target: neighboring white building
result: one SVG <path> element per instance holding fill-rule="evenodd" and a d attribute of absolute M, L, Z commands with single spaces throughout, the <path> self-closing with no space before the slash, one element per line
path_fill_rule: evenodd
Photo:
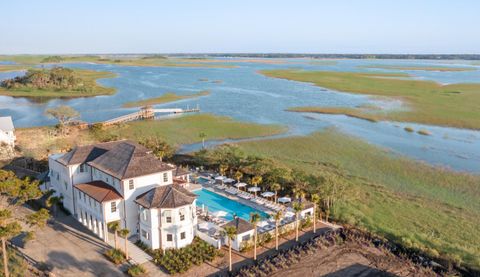
<path fill-rule="evenodd" d="M 238 251 L 239 251 L 245 246 L 244 244 L 251 242 L 252 239 L 254 235 L 254 225 L 247 221 L 242 219 L 239 217 L 235 217 L 234 219 L 222 226 L 222 228 L 228 227 L 231 226 L 235 228 L 237 232 L 236 235 L 232 241 L 232 248 Z"/>
<path fill-rule="evenodd" d="M 15 146 L 15 142 L 16 138 L 14 132 L 15 131 L 13 122 L 11 116 L 6 116 L 8 117 L 0 117 L 0 144 L 5 144 L 13 148 Z"/>
<path fill-rule="evenodd" d="M 151 248 L 158 248 L 163 240 L 162 248 L 174 247 L 178 248 L 190 243 L 193 238 L 193 224 L 196 224 L 195 203 L 195 198 L 193 194 L 180 187 L 185 181 L 173 178 L 176 167 L 160 161 L 144 147 L 134 142 L 125 140 L 84 146 L 80 146 L 65 154 L 56 154 L 49 157 L 50 182 L 46 189 L 53 189 L 57 195 L 62 196 L 64 207 L 69 211 L 81 222 L 101 238 L 107 241 L 107 226 L 109 222 L 119 221 L 122 228 L 130 229 L 130 235 L 138 234 L 142 239 L 148 236 Z M 136 201 L 141 196 L 152 194 L 156 195 L 156 191 L 173 192 L 174 196 L 171 216 L 175 218 L 168 227 L 161 222 L 166 222 L 168 214 L 154 214 L 163 209 L 163 204 L 157 206 L 155 201 L 146 211 L 140 209 Z M 177 207 L 177 195 L 188 193 L 189 203 Z M 186 237 L 171 243 L 166 236 L 167 232 L 171 233 L 177 238 Z M 148 222 L 140 220 L 140 214 L 147 214 Z M 180 211 L 185 211 L 185 220 L 180 220 Z M 143 237 L 141 230 L 149 233 Z M 169 192 L 166 197 L 171 197 Z"/>

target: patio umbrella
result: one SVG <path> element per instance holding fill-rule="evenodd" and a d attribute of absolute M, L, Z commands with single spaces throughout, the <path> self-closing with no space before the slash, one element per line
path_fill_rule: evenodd
<path fill-rule="evenodd" d="M 265 193 L 264 191 L 261 195 L 261 196 L 266 197 L 271 197 L 275 195 L 273 192 L 267 191 Z"/>
<path fill-rule="evenodd" d="M 248 188 L 248 191 L 253 192 L 254 192 L 255 197 L 256 197 L 256 193 L 261 190 L 261 188 L 256 186 Z"/>
<path fill-rule="evenodd" d="M 282 198 L 278 198 L 278 202 L 283 203 L 287 203 L 291 202 L 291 198 L 289 197 L 280 197 Z"/>
<path fill-rule="evenodd" d="M 223 176 L 218 176 L 214 178 L 216 179 L 214 180 L 218 180 L 222 181 L 227 178 Z"/>
<path fill-rule="evenodd" d="M 225 181 L 223 182 L 228 183 L 233 183 L 235 180 L 231 178 L 227 178 L 223 180 Z"/>
<path fill-rule="evenodd" d="M 228 213 L 226 211 L 218 210 L 220 211 L 213 212 L 212 215 L 216 217 L 223 217 L 227 216 Z"/>
<path fill-rule="evenodd" d="M 238 188 L 241 188 L 247 186 L 247 184 L 245 183 L 236 183 L 234 186 Z"/>

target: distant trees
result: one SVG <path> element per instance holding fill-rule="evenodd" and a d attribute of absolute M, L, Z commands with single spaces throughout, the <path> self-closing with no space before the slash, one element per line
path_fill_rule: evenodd
<path fill-rule="evenodd" d="M 29 69 L 25 75 L 2 81 L 0 85 L 7 89 L 33 88 L 38 89 L 64 89 L 85 90 L 83 79 L 78 77 L 74 70 L 61 67 L 55 67 L 51 69 Z"/>
<path fill-rule="evenodd" d="M 64 126 L 73 120 L 79 117 L 79 113 L 76 110 L 69 106 L 63 105 L 62 105 L 55 108 L 51 108 L 46 110 L 46 114 L 49 116 L 54 118 L 58 120 L 60 125 Z"/>
<path fill-rule="evenodd" d="M 173 148 L 167 143 L 163 140 L 162 140 L 157 137 L 152 136 L 146 138 L 142 141 L 140 143 L 148 149 L 151 150 L 154 155 L 161 160 L 162 162 L 164 158 L 168 158 L 172 157 L 175 152 L 175 149 Z"/>

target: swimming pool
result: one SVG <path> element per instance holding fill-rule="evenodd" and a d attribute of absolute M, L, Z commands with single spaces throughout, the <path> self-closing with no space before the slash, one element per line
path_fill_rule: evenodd
<path fill-rule="evenodd" d="M 268 214 L 264 212 L 230 199 L 218 194 L 205 189 L 201 189 L 193 192 L 197 195 L 197 207 L 202 207 L 203 204 L 207 208 L 209 212 L 213 212 L 221 210 L 229 213 L 224 217 L 228 220 L 232 220 L 234 213 L 241 218 L 245 220 L 249 221 L 250 214 L 255 212 L 259 213 L 262 218 L 267 218 Z"/>

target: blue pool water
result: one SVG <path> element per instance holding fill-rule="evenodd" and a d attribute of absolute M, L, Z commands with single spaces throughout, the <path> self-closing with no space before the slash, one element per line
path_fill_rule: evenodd
<path fill-rule="evenodd" d="M 245 205 L 243 204 L 229 199 L 216 193 L 203 189 L 201 189 L 193 192 L 197 195 L 197 207 L 202 207 L 202 205 L 205 205 L 209 212 L 213 212 L 221 210 L 229 213 L 224 217 L 228 220 L 232 220 L 234 213 L 241 218 L 245 220 L 249 221 L 250 214 L 256 212 L 260 214 L 264 218 L 269 216 L 264 212 Z"/>

